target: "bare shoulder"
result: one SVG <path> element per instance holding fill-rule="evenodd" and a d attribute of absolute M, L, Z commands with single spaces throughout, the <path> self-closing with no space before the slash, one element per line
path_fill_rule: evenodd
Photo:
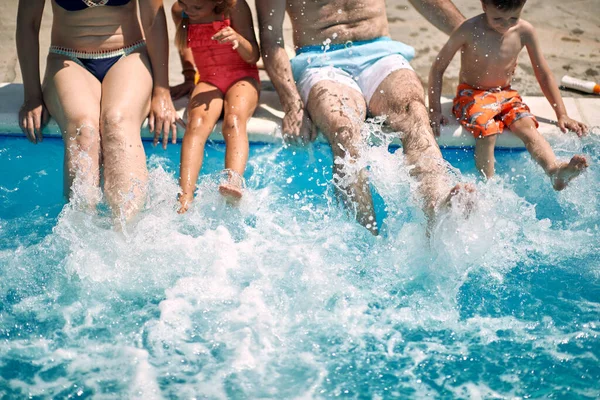
<path fill-rule="evenodd" d="M 453 34 L 455 33 L 466 37 L 470 36 L 474 34 L 478 31 L 483 28 L 484 14 L 481 14 L 474 17 L 467 19 L 457 28 Z"/>
<path fill-rule="evenodd" d="M 518 24 L 516 28 L 522 39 L 525 43 L 530 41 L 534 39 L 536 35 L 536 31 L 532 24 L 525 20 L 521 19 L 520 19 Z"/>

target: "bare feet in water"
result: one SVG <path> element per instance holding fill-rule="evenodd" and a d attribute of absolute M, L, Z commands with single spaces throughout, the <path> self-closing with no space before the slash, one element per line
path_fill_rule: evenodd
<path fill-rule="evenodd" d="M 178 211 L 177 210 L 178 214 L 182 214 L 186 213 L 189 208 L 190 205 L 193 200 L 193 196 L 191 197 L 183 195 L 179 196 L 180 207 Z"/>
<path fill-rule="evenodd" d="M 456 198 L 464 204 L 467 215 L 472 211 L 475 205 L 475 197 L 474 195 L 476 191 L 475 186 L 471 184 L 460 183 L 456 185 L 451 189 L 449 193 L 440 203 L 437 210 L 441 211 L 448 208 L 452 206 L 452 199 Z"/>
<path fill-rule="evenodd" d="M 243 195 L 244 179 L 241 175 L 236 172 L 232 170 L 224 170 L 224 182 L 219 185 L 219 192 L 229 201 L 237 202 L 241 199 Z"/>
<path fill-rule="evenodd" d="M 556 171 L 551 177 L 552 182 L 555 190 L 560 191 L 564 189 L 572 179 L 576 177 L 584 170 L 588 167 L 588 163 L 585 157 L 580 155 L 574 155 L 569 163 L 564 162 L 558 167 Z"/>

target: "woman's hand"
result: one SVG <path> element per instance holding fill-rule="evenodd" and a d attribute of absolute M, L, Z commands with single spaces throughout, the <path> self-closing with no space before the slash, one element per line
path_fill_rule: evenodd
<path fill-rule="evenodd" d="M 33 99 L 26 99 L 21 107 L 19 111 L 19 124 L 23 132 L 32 143 L 37 144 L 43 140 L 41 129 L 47 124 L 49 117 L 48 113 L 42 98 L 37 98 Z"/>
<path fill-rule="evenodd" d="M 239 46 L 240 42 L 240 38 L 238 33 L 234 29 L 230 27 L 225 27 L 212 36 L 212 39 L 217 41 L 222 44 L 228 43 L 232 43 L 232 47 L 235 51 Z"/>
<path fill-rule="evenodd" d="M 195 87 L 195 85 L 194 81 L 188 80 L 187 80 L 182 83 L 178 85 L 174 86 L 173 85 L 170 89 L 171 96 L 173 100 L 177 100 L 185 96 L 186 96 L 190 95 Z"/>
<path fill-rule="evenodd" d="M 158 144 L 159 138 L 162 132 L 162 137 L 163 149 L 166 149 L 170 133 L 172 136 L 172 143 L 175 144 L 177 137 L 177 132 L 176 123 L 178 116 L 175 109 L 168 89 L 160 88 L 155 88 L 152 96 L 150 113 L 149 114 L 148 121 L 150 132 L 154 133 L 154 145 Z"/>

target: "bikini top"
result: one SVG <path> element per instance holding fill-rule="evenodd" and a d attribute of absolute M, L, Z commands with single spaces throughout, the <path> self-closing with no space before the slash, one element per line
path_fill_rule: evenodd
<path fill-rule="evenodd" d="M 77 11 L 82 10 L 88 8 L 99 6 L 121 6 L 129 3 L 131 0 L 54 0 L 59 6 L 68 11 Z"/>

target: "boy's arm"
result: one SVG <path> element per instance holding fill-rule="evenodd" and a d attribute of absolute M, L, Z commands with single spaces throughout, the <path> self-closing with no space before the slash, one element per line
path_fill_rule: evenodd
<path fill-rule="evenodd" d="M 439 29 L 447 34 L 449 34 L 455 30 L 465 19 L 464 17 L 452 2 L 451 0 L 409 0 L 412 5 L 430 22 Z"/>
<path fill-rule="evenodd" d="M 580 122 L 571 119 L 568 115 L 557 84 L 551 71 L 541 51 L 535 30 L 528 22 L 522 20 L 523 28 L 522 38 L 529 55 L 535 75 L 545 96 L 553 107 L 557 117 L 559 127 L 565 134 L 569 129 L 574 131 L 580 136 L 587 131 L 587 126 Z"/>
<path fill-rule="evenodd" d="M 448 41 L 443 47 L 433 63 L 429 75 L 429 85 L 428 94 L 430 118 L 435 135 L 439 137 L 440 131 L 440 124 L 446 120 L 442 115 L 441 110 L 441 104 L 440 100 L 444 73 L 456 53 L 466 42 L 466 25 L 462 24 L 457 30 L 452 33 Z"/>
<path fill-rule="evenodd" d="M 239 55 L 249 64 L 254 64 L 258 61 L 260 54 L 258 44 L 255 36 L 251 10 L 245 0 L 237 1 L 231 13 L 231 20 L 233 35 L 238 42 L 237 47 L 234 46 Z M 223 29 L 214 36 L 215 40 L 225 39 L 229 33 L 227 29 Z"/>
<path fill-rule="evenodd" d="M 24 92 L 24 101 L 19 113 L 19 123 L 22 130 L 31 142 L 36 143 L 42 140 L 41 127 L 46 123 L 47 113 L 44 105 L 40 77 L 39 46 L 39 34 L 43 12 L 46 0 L 20 0 L 18 6 L 16 37 L 17 51 L 23 80 Z"/>

